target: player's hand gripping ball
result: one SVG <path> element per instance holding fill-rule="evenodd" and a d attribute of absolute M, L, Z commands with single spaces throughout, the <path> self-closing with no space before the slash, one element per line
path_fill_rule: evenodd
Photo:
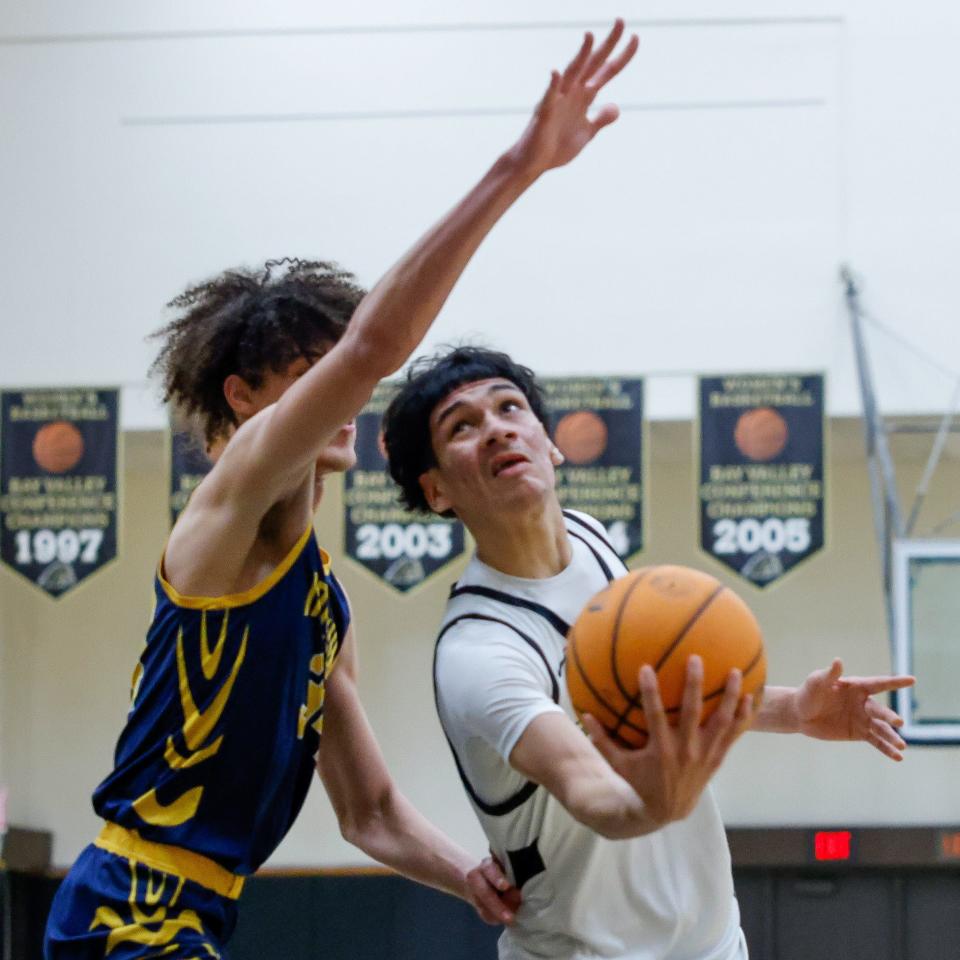
<path fill-rule="evenodd" d="M 766 659 L 761 631 L 750 609 L 735 593 L 708 574 L 682 566 L 656 566 L 637 569 L 611 583 L 588 602 L 568 633 L 566 668 L 567 683 L 573 705 L 579 716 L 588 712 L 624 745 L 638 747 L 646 743 L 647 727 L 639 691 L 639 669 L 649 663 L 657 672 L 661 698 L 670 723 L 678 724 L 689 656 L 696 654 L 702 658 L 704 670 L 702 723 L 716 709 L 721 699 L 730 670 L 737 667 L 743 674 L 742 695 L 753 694 L 755 707 L 759 703 L 766 675 Z"/>

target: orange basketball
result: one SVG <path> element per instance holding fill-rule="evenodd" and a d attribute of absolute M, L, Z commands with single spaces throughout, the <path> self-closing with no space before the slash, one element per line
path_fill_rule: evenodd
<path fill-rule="evenodd" d="M 36 463 L 44 470 L 51 473 L 64 473 L 75 467 L 84 454 L 84 439 L 78 428 L 70 422 L 61 420 L 48 423 L 39 429 L 33 440 L 32 451 Z"/>
<path fill-rule="evenodd" d="M 785 419 L 772 407 L 760 407 L 746 411 L 739 417 L 735 427 L 734 440 L 737 447 L 744 456 L 756 461 L 767 461 L 780 454 L 786 445 L 789 431 Z"/>
<path fill-rule="evenodd" d="M 739 668 L 743 675 L 743 694 L 753 694 L 756 705 L 762 692 L 766 674 L 765 650 L 759 626 L 745 602 L 711 575 L 684 566 L 642 567 L 614 581 L 588 602 L 568 633 L 566 682 L 577 714 L 590 713 L 613 736 L 628 746 L 642 746 L 646 741 L 647 727 L 639 694 L 639 669 L 649 663 L 657 672 L 661 697 L 670 723 L 678 724 L 688 658 L 695 653 L 703 659 L 703 721 L 718 707 L 730 669 Z"/>
<path fill-rule="evenodd" d="M 603 418 L 591 411 L 582 410 L 569 413 L 562 417 L 558 423 L 555 432 L 555 443 L 567 460 L 576 465 L 586 464 L 594 460 L 605 451 L 607 443 L 607 428 Z"/>

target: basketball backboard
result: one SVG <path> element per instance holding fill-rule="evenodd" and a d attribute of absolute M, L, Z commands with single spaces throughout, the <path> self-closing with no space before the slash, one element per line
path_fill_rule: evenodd
<path fill-rule="evenodd" d="M 920 743 L 960 743 L 960 694 L 956 683 L 960 673 L 960 540 L 898 540 L 893 545 L 893 623 L 894 665 L 897 672 L 915 674 L 917 686 L 896 692 L 896 708 L 905 721 L 902 733 L 910 741 Z"/>

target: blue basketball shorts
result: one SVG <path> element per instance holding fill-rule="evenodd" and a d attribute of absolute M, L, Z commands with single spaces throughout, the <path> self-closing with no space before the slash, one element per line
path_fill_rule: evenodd
<path fill-rule="evenodd" d="M 182 849 L 143 840 L 134 832 L 109 823 L 97 840 L 82 852 L 57 892 L 47 922 L 43 960 L 149 960 L 226 960 L 224 946 L 236 925 L 237 899 L 244 882 L 212 861 Z"/>

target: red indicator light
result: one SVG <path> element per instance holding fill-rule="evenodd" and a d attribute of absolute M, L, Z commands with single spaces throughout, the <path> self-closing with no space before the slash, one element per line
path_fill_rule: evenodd
<path fill-rule="evenodd" d="M 821 831 L 814 834 L 814 856 L 817 861 L 830 861 L 849 860 L 851 855 L 851 845 L 852 835 L 850 831 Z"/>
<path fill-rule="evenodd" d="M 954 832 L 945 832 L 941 833 L 941 855 L 944 860 L 960 860 L 960 831 Z"/>

